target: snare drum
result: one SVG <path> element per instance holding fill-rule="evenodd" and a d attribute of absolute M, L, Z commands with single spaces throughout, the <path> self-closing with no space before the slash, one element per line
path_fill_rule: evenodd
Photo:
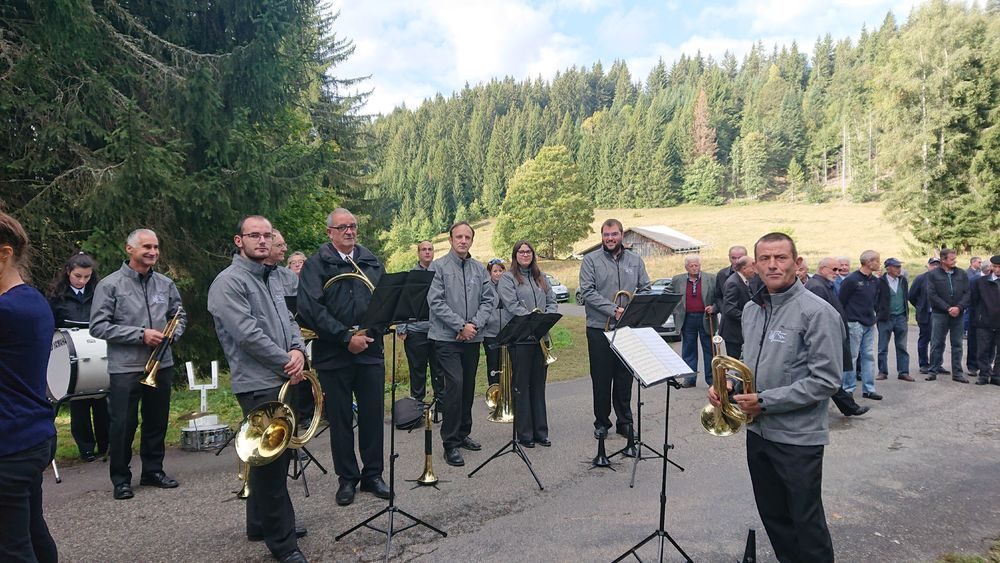
<path fill-rule="evenodd" d="M 58 401 L 70 396 L 78 395 L 82 396 L 106 393 L 109 387 L 109 378 L 107 366 L 107 346 L 105 341 L 92 336 L 87 329 L 57 329 L 53 336 L 47 373 L 48 394 L 51 400 Z"/>
<path fill-rule="evenodd" d="M 183 428 L 181 436 L 181 449 L 188 451 L 212 451 L 216 450 L 226 442 L 233 430 L 227 425 L 217 424 L 207 425 L 196 428 Z"/>

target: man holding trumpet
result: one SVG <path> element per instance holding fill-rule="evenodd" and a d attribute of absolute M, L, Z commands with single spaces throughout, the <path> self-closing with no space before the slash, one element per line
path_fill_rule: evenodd
<path fill-rule="evenodd" d="M 138 229 L 129 234 L 125 247 L 128 259 L 119 270 L 104 278 L 97 285 L 92 303 L 90 326 L 90 335 L 107 341 L 109 388 L 109 467 L 114 499 L 131 499 L 134 495 L 131 485 L 131 447 L 138 424 L 139 403 L 142 403 L 142 428 L 140 440 L 140 455 L 142 462 L 140 485 L 174 489 L 179 483 L 163 472 L 164 442 L 168 420 L 173 372 L 173 359 L 170 346 L 184 332 L 187 322 L 177 287 L 171 279 L 153 269 L 161 253 L 157 234 L 148 229 Z M 141 383 L 147 375 L 145 367 L 153 355 L 159 357 L 159 370 L 156 374 L 154 387 Z M 172 318 L 177 318 L 172 338 L 166 338 L 163 331 Z"/>

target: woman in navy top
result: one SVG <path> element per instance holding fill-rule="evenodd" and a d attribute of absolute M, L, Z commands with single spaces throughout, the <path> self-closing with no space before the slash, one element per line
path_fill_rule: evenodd
<path fill-rule="evenodd" d="M 83 252 L 78 252 L 67 260 L 62 271 L 54 279 L 49 290 L 49 300 L 57 328 L 85 328 L 89 326 L 91 305 L 95 287 L 99 280 L 94 259 Z M 82 460 L 88 462 L 94 461 L 98 456 L 108 453 L 109 433 L 109 417 L 106 397 L 75 399 L 69 402 L 72 435 L 77 445 Z"/>
<path fill-rule="evenodd" d="M 5 561 L 57 561 L 57 551 L 44 519 L 42 511 L 42 473 L 52 458 L 55 441 L 54 413 L 46 395 L 46 373 L 55 319 L 43 295 L 24 282 L 21 273 L 26 264 L 29 241 L 23 227 L 12 217 L 0 212 L 0 436 L 5 437 L 0 442 L 0 553 Z"/>

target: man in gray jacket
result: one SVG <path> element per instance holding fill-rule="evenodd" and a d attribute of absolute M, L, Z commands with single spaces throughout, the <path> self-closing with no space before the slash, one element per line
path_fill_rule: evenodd
<path fill-rule="evenodd" d="M 444 380 L 443 418 L 441 431 L 446 463 L 453 466 L 465 465 L 459 447 L 478 452 L 482 445 L 470 438 L 472 423 L 472 406 L 475 389 L 475 379 L 479 358 L 479 348 L 483 338 L 482 329 L 486 326 L 491 312 L 497 305 L 497 296 L 486 268 L 468 254 L 474 238 L 474 230 L 467 222 L 461 221 L 452 226 L 449 232 L 450 252 L 432 263 L 428 270 L 435 273 L 427 298 L 429 306 L 429 327 L 428 338 L 432 340 L 437 371 Z"/>
<path fill-rule="evenodd" d="M 617 219 L 608 219 L 601 225 L 602 249 L 586 255 L 582 261 L 579 277 L 580 297 L 584 300 L 590 368 L 594 398 L 595 438 L 605 437 L 611 426 L 610 415 L 613 406 L 616 416 L 617 433 L 627 437 L 631 434 L 633 420 L 631 408 L 632 375 L 612 349 L 604 333 L 612 319 L 617 322 L 623 313 L 627 300 L 614 298 L 621 292 L 635 293 L 638 289 L 649 287 L 649 279 L 642 257 L 622 246 L 623 226 Z"/>
<path fill-rule="evenodd" d="M 742 318 L 744 338 L 744 361 L 754 372 L 756 392 L 733 395 L 732 399 L 746 415 L 753 418 L 747 429 L 747 458 L 756 504 L 777 559 L 782 562 L 833 562 L 834 554 L 822 504 L 822 468 L 824 447 L 829 441 L 827 411 L 829 398 L 840 387 L 843 364 L 842 340 L 847 336 L 840 316 L 831 305 L 803 287 L 794 274 L 799 260 L 793 240 L 783 233 L 771 233 L 762 237 L 755 246 L 756 268 L 766 289 L 746 305 Z M 719 398 L 711 387 L 708 398 L 713 405 L 719 406 Z"/>
<path fill-rule="evenodd" d="M 107 342 L 109 385 L 109 468 L 115 499 L 129 499 L 134 496 L 129 465 L 132 455 L 131 447 L 138 422 L 139 403 L 142 402 L 142 425 L 140 441 L 140 455 L 142 462 L 140 485 L 167 488 L 177 487 L 179 483 L 163 472 L 164 441 L 167 428 L 173 373 L 173 358 L 169 342 L 161 360 L 155 388 L 142 384 L 146 362 L 164 339 L 163 330 L 171 318 L 179 312 L 179 323 L 172 340 L 183 334 L 187 321 L 176 285 L 170 278 L 153 270 L 160 253 L 158 237 L 151 229 L 138 229 L 129 234 L 125 247 L 129 258 L 118 271 L 102 279 L 96 287 L 91 309 L 90 334 Z"/>
<path fill-rule="evenodd" d="M 217 334 L 230 368 L 232 389 L 244 415 L 266 402 L 277 401 L 281 387 L 287 379 L 296 385 L 303 380 L 304 346 L 300 331 L 286 307 L 283 286 L 274 273 L 274 266 L 267 264 L 272 251 L 274 235 L 270 222 L 262 216 L 249 216 L 240 221 L 233 241 L 241 252 L 233 257 L 231 265 L 221 272 L 211 285 L 208 296 L 208 309 L 214 319 Z M 290 453 L 287 449 L 278 459 L 268 464 L 249 468 L 247 484 L 252 491 L 246 502 L 246 533 L 250 541 L 264 540 L 271 553 L 281 561 L 305 561 L 297 545 L 297 537 L 305 535 L 305 527 L 296 531 L 294 511 L 286 484 Z"/>

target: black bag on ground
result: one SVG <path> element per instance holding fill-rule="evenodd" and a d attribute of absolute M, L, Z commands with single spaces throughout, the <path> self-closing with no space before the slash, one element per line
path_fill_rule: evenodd
<path fill-rule="evenodd" d="M 405 397 L 396 401 L 394 408 L 394 423 L 397 429 L 404 430 L 410 430 L 419 427 L 421 423 L 425 406 L 424 403 L 412 397 Z"/>

